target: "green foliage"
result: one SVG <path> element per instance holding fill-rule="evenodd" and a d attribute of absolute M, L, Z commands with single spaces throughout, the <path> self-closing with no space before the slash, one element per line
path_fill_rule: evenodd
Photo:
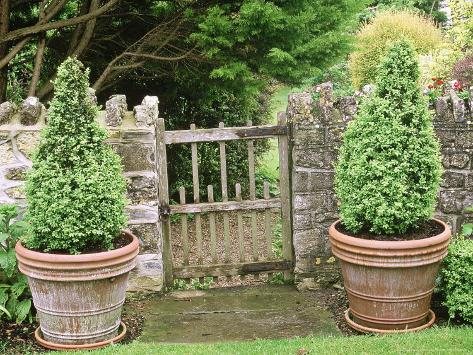
<path fill-rule="evenodd" d="M 407 11 L 390 11 L 388 12 L 379 12 L 371 23 L 365 24 L 356 37 L 356 51 L 351 54 L 349 62 L 349 66 L 354 86 L 358 89 L 362 87 L 366 84 L 373 83 L 377 74 L 378 66 L 381 59 L 385 56 L 390 45 L 395 41 L 399 39 L 406 39 L 411 42 L 418 54 L 428 54 L 442 45 L 443 41 L 442 35 L 440 29 L 433 23 L 429 20 L 415 13 Z"/>
<path fill-rule="evenodd" d="M 464 234 L 454 238 L 449 247 L 447 256 L 444 260 L 440 275 L 441 277 L 441 285 L 440 289 L 445 297 L 444 305 L 447 307 L 450 318 L 454 318 L 458 316 L 465 321 L 473 325 L 473 240 L 465 238 Z M 462 226 L 464 231 L 471 235 L 473 228 L 471 224 Z"/>
<path fill-rule="evenodd" d="M 181 279 L 175 279 L 172 288 L 175 290 L 207 290 L 211 287 L 214 282 L 212 277 L 205 277 L 203 282 L 202 284 L 198 278 L 194 278 L 190 279 L 190 282 L 185 281 L 187 280 Z"/>
<path fill-rule="evenodd" d="M 376 0 L 371 3 L 370 8 L 365 10 L 361 12 L 360 16 L 360 20 L 364 21 L 368 21 L 372 18 L 374 13 L 373 9 L 376 9 L 376 11 L 389 10 L 396 10 L 407 9 L 412 11 L 416 11 L 425 16 L 430 16 L 434 21 L 438 23 L 442 23 L 446 21 L 446 17 L 445 13 L 439 10 L 439 0 Z"/>
<path fill-rule="evenodd" d="M 26 234 L 28 226 L 24 221 L 12 221 L 18 218 L 19 212 L 18 208 L 14 205 L 5 204 L 0 206 L 0 320 L 5 316 L 10 319 L 14 319 L 19 325 L 27 318 L 32 322 L 32 306 L 31 295 L 28 286 L 27 278 L 18 271 L 15 250 L 15 245 L 18 239 Z"/>
<path fill-rule="evenodd" d="M 393 234 L 402 233 L 431 217 L 434 211 L 441 174 L 439 144 L 434 134 L 430 114 L 418 83 L 419 73 L 415 52 L 409 43 L 401 40 L 393 45 L 379 67 L 375 93 L 363 101 L 355 119 L 350 122 L 345 133 L 336 169 L 335 185 L 337 195 L 340 201 L 340 215 L 345 226 L 353 233 L 365 230 L 378 234 Z"/>
<path fill-rule="evenodd" d="M 473 2 L 466 0 L 449 0 L 449 7 L 451 8 L 452 26 L 448 29 L 448 33 L 457 49 L 462 52 L 466 52 L 473 51 Z"/>
<path fill-rule="evenodd" d="M 330 81 L 333 85 L 333 94 L 334 98 L 346 96 L 350 96 L 354 94 L 355 90 L 351 82 L 350 74 L 349 72 L 348 63 L 345 61 L 328 68 L 323 75 L 317 76 L 311 81 L 316 85 L 321 83 Z"/>
<path fill-rule="evenodd" d="M 125 224 L 124 208 L 125 204 L 125 181 L 121 174 L 121 165 L 119 156 L 108 145 L 104 144 L 107 134 L 105 130 L 99 126 L 95 119 L 98 109 L 88 94 L 88 72 L 78 60 L 69 58 L 59 68 L 55 83 L 55 96 L 51 103 L 48 115 L 48 125 L 43 131 L 39 147 L 33 158 L 33 167 L 27 178 L 27 198 L 28 202 L 27 219 L 31 226 L 32 233 L 25 241 L 27 247 L 44 251 L 61 251 L 76 254 L 88 248 L 97 248 L 112 249 L 112 242 Z"/>

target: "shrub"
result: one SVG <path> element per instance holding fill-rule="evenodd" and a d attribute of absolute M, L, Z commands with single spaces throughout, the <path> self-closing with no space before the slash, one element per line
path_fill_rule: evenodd
<path fill-rule="evenodd" d="M 19 213 L 18 209 L 15 205 L 5 204 L 0 206 L 0 319 L 5 316 L 11 319 L 15 319 L 18 324 L 22 322 L 28 317 L 31 323 L 32 317 L 32 308 L 31 295 L 28 286 L 27 278 L 18 271 L 15 250 L 15 245 L 18 239 L 24 235 L 27 230 L 27 224 L 22 221 L 12 222 L 17 218 Z"/>
<path fill-rule="evenodd" d="M 27 196 L 28 206 L 26 218 L 31 225 L 32 234 L 25 240 L 26 247 L 46 252 L 53 251 L 61 251 L 76 254 L 87 249 L 112 249 L 112 242 L 125 224 L 124 208 L 125 204 L 125 181 L 121 174 L 121 164 L 119 156 L 113 152 L 112 148 L 104 143 L 107 133 L 95 120 L 98 109 L 88 94 L 88 70 L 84 70 L 83 65 L 76 59 L 68 58 L 59 68 L 55 83 L 55 94 L 48 112 L 48 124 L 42 133 L 39 147 L 34 155 L 32 169 L 27 178 Z"/>
<path fill-rule="evenodd" d="M 426 101 L 417 82 L 419 75 L 418 64 L 414 50 L 406 40 L 400 40 L 393 45 L 379 67 L 375 90 L 372 96 L 363 100 L 356 118 L 348 124 L 336 169 L 335 187 L 340 203 L 340 215 L 344 225 L 353 233 L 365 230 L 378 234 L 394 234 L 403 232 L 430 218 L 433 214 L 441 175 L 439 145 L 433 131 L 431 118 Z"/>
<path fill-rule="evenodd" d="M 464 57 L 457 62 L 454 66 L 451 75 L 452 79 L 455 79 L 461 82 L 462 87 L 467 89 L 473 85 L 473 54 Z"/>
<path fill-rule="evenodd" d="M 452 25 L 448 31 L 449 36 L 451 37 L 456 48 L 461 51 L 466 52 L 473 50 L 473 3 L 469 0 L 449 0 L 449 6 L 451 9 Z"/>
<path fill-rule="evenodd" d="M 371 23 L 365 24 L 356 37 L 356 51 L 351 54 L 349 61 L 349 66 L 353 83 L 356 88 L 360 88 L 366 84 L 373 83 L 377 73 L 378 65 L 392 42 L 402 38 L 410 40 L 418 54 L 428 54 L 442 44 L 443 40 L 441 32 L 433 22 L 422 16 L 409 11 L 389 11 L 378 13 Z"/>
<path fill-rule="evenodd" d="M 443 267 L 441 270 L 441 291 L 445 297 L 444 305 L 447 307 L 450 318 L 458 316 L 465 321 L 473 324 L 473 240 L 467 239 L 463 236 L 459 236 L 452 241 L 449 248 L 447 257 L 443 261 Z"/>

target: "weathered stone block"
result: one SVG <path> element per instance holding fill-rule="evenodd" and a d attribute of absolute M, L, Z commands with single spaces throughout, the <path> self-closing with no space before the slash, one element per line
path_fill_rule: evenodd
<path fill-rule="evenodd" d="M 158 225 L 155 223 L 142 223 L 140 224 L 129 224 L 128 227 L 137 237 L 140 241 L 140 253 L 161 253 L 161 242 L 160 235 L 158 231 Z"/>
<path fill-rule="evenodd" d="M 442 179 L 441 186 L 445 188 L 460 188 L 464 186 L 465 184 L 465 175 L 461 173 L 446 171 L 443 175 Z"/>
<path fill-rule="evenodd" d="M 294 165 L 297 167 L 314 168 L 321 169 L 332 170 L 336 161 L 336 152 L 328 146 L 324 146 L 320 148 L 302 149 L 295 149 L 293 158 L 294 160 Z"/>
<path fill-rule="evenodd" d="M 31 159 L 32 154 L 38 145 L 40 140 L 40 131 L 32 131 L 30 132 L 20 132 L 16 137 L 16 145 L 18 149 L 26 158 Z"/>
<path fill-rule="evenodd" d="M 450 92 L 451 101 L 452 103 L 453 115 L 456 122 L 464 122 L 466 119 L 466 111 L 465 104 L 463 99 L 459 98 L 455 90 L 451 89 Z"/>
<path fill-rule="evenodd" d="M 312 124 L 317 123 L 316 119 L 312 113 L 313 107 L 313 101 L 311 93 L 297 93 L 295 94 L 289 94 L 288 97 L 287 115 L 288 119 L 294 124 Z"/>
<path fill-rule="evenodd" d="M 139 205 L 130 205 L 126 207 L 126 213 L 128 216 L 128 221 L 129 225 L 142 224 L 150 224 L 158 222 L 158 210 L 157 206 Z"/>
<path fill-rule="evenodd" d="M 342 142 L 342 140 L 343 134 L 346 129 L 346 125 L 342 125 L 340 126 L 333 126 L 328 128 L 327 131 L 326 141 L 329 143 L 334 143 L 338 144 Z"/>
<path fill-rule="evenodd" d="M 137 267 L 131 271 L 127 292 L 158 292 L 162 290 L 163 282 L 163 273 L 162 262 L 160 254 L 142 254 L 137 256 Z"/>
<path fill-rule="evenodd" d="M 10 198 L 13 199 L 24 199 L 26 198 L 25 193 L 25 187 L 22 183 L 21 185 L 14 186 L 9 188 L 5 190 L 6 195 Z"/>
<path fill-rule="evenodd" d="M 294 132 L 294 144 L 299 148 L 308 148 L 319 145 L 324 144 L 325 131 L 324 128 L 313 128 L 315 129 L 301 130 Z"/>
<path fill-rule="evenodd" d="M 7 141 L 2 144 L 0 144 L 0 166 L 3 165 L 10 164 L 15 162 L 15 158 L 11 144 L 11 142 Z"/>
<path fill-rule="evenodd" d="M 107 126 L 118 126 L 122 124 L 123 118 L 125 113 L 127 109 L 126 96 L 124 95 L 112 95 L 108 101 L 106 101 L 106 112 L 105 121 Z"/>
<path fill-rule="evenodd" d="M 309 174 L 309 190 L 311 191 L 324 190 L 329 190 L 333 188 L 334 180 L 334 172 L 314 172 Z"/>
<path fill-rule="evenodd" d="M 443 166 L 447 169 L 453 168 L 460 169 L 468 168 L 470 160 L 470 156 L 468 154 L 464 153 L 455 153 L 449 154 L 445 151 L 442 156 L 442 160 Z"/>
<path fill-rule="evenodd" d="M 436 127 L 435 131 L 443 148 L 452 147 L 456 146 L 455 145 L 456 136 L 455 131 L 454 129 L 445 129 Z"/>
<path fill-rule="evenodd" d="M 17 107 L 14 103 L 8 102 L 4 102 L 0 104 L 0 125 L 5 124 L 11 121 L 11 119 L 15 113 L 16 113 L 18 108 Z"/>
<path fill-rule="evenodd" d="M 25 180 L 26 176 L 26 173 L 29 169 L 29 167 L 25 165 L 20 165 L 22 166 L 18 166 L 12 167 L 7 169 L 5 173 L 5 178 L 9 180 Z"/>
<path fill-rule="evenodd" d="M 139 127 L 152 125 L 157 119 L 159 114 L 158 107 L 159 102 L 158 97 L 154 96 L 146 96 L 143 100 L 141 105 L 135 106 L 133 111 L 136 121 L 136 125 Z"/>
<path fill-rule="evenodd" d="M 19 110 L 20 114 L 20 120 L 21 124 L 29 126 L 29 125 L 33 125 L 38 122 L 42 112 L 43 106 L 37 97 L 27 97 L 22 103 Z"/>
<path fill-rule="evenodd" d="M 454 122 L 454 120 L 453 113 L 449 105 L 449 99 L 446 95 L 445 97 L 439 97 L 435 103 L 435 113 L 436 111 L 435 117 L 437 121 L 444 122 Z"/>
<path fill-rule="evenodd" d="M 127 185 L 128 198 L 130 199 L 133 204 L 139 204 L 147 202 L 156 201 L 157 199 L 157 195 L 156 176 L 154 173 L 140 174 L 136 175 L 136 174 L 125 173 Z"/>
<path fill-rule="evenodd" d="M 457 130 L 457 134 L 456 139 L 458 145 L 465 148 L 473 148 L 473 130 L 469 130 L 463 129 L 465 130 Z"/>
<path fill-rule="evenodd" d="M 305 172 L 295 172 L 293 175 L 293 186 L 294 192 L 309 192 L 309 173 Z"/>
<path fill-rule="evenodd" d="M 328 212 L 327 194 L 324 192 L 315 192 L 317 193 L 303 194 L 296 194 L 294 197 L 294 201 L 293 206 L 295 210 L 304 210 L 311 211 L 319 213 Z"/>
<path fill-rule="evenodd" d="M 309 213 L 295 213 L 293 217 L 293 229 L 296 230 L 305 230 L 311 228 L 312 224 L 311 223 L 311 214 Z"/>
<path fill-rule="evenodd" d="M 473 193 L 471 192 L 459 190 L 446 190 L 440 192 L 440 196 L 439 203 L 440 211 L 447 214 L 461 214 L 466 207 L 473 205 Z"/>
<path fill-rule="evenodd" d="M 155 156 L 154 149 L 155 149 L 153 145 L 149 144 L 133 143 L 127 144 L 112 144 L 113 149 L 121 156 L 122 160 L 122 164 L 125 172 L 134 171 L 151 171 L 155 170 L 154 162 Z"/>
<path fill-rule="evenodd" d="M 336 221 L 339 217 L 337 212 L 331 211 L 332 212 L 318 213 L 313 213 L 312 222 L 314 225 L 319 224 L 331 224 Z"/>
<path fill-rule="evenodd" d="M 339 98 L 339 100 L 335 103 L 335 107 L 338 107 L 341 113 L 343 120 L 344 121 L 348 121 L 352 119 L 356 113 L 357 111 L 357 103 L 355 97 L 351 96 L 346 96 Z"/>

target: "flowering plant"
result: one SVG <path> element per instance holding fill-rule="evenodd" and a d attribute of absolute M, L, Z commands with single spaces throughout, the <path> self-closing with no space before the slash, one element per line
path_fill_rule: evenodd
<path fill-rule="evenodd" d="M 462 100 L 468 100 L 470 96 L 470 92 L 468 90 L 464 90 L 463 86 L 459 80 L 454 80 L 450 81 L 446 84 L 442 79 L 436 77 L 432 77 L 432 83 L 428 85 L 426 90 L 424 91 L 429 97 L 429 103 L 433 105 L 440 96 L 446 95 L 448 90 L 453 89 Z"/>

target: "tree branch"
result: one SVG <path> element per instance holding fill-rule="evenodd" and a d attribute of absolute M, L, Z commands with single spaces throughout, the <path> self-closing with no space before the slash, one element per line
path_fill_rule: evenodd
<path fill-rule="evenodd" d="M 82 16 L 71 18 L 72 19 L 61 20 L 49 23 L 39 24 L 32 26 L 27 27 L 12 31 L 8 33 L 0 38 L 0 43 L 11 41 L 26 36 L 54 29 L 70 26 L 76 25 L 90 20 L 95 18 L 108 11 L 121 0 L 111 0 L 95 11 Z"/>
<path fill-rule="evenodd" d="M 36 87 L 40 77 L 42 62 L 43 62 L 44 52 L 46 41 L 46 36 L 44 32 L 40 34 L 38 42 L 35 60 L 34 65 L 33 73 L 28 94 L 28 96 L 35 96 Z M 45 0 L 43 0 L 40 5 L 39 18 L 39 23 L 45 16 Z"/>

